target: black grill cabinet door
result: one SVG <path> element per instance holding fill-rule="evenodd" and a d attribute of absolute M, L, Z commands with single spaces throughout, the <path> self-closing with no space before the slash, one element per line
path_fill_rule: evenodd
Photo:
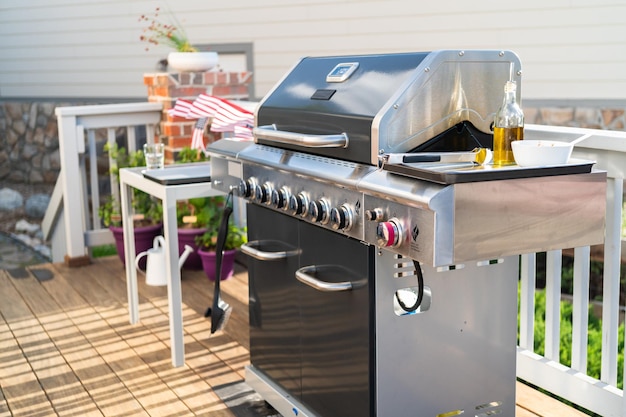
<path fill-rule="evenodd" d="M 299 303 L 296 297 L 297 282 L 294 278 L 298 263 L 298 256 L 290 256 L 282 260 L 263 261 L 248 257 L 249 285 L 250 355 L 251 364 L 264 373 L 299 399 L 301 388 L 300 340 Z M 287 216 L 250 203 L 247 207 L 249 241 L 265 241 L 260 250 L 274 252 L 288 248 L 297 249 L 299 221 Z"/>
<path fill-rule="evenodd" d="M 354 239 L 302 222 L 300 236 L 301 266 L 317 265 L 321 271 L 313 277 L 326 282 L 336 282 L 353 281 L 353 289 L 348 291 L 324 292 L 299 282 L 298 295 L 300 302 L 302 326 L 302 402 L 319 415 L 326 417 L 362 417 L 372 415 L 372 382 L 373 362 L 372 341 L 373 333 L 370 327 L 370 307 L 373 248 Z"/>

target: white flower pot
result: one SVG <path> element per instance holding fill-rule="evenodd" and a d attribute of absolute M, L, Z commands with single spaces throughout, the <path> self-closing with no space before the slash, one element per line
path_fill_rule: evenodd
<path fill-rule="evenodd" d="M 168 56 L 168 66 L 172 69 L 182 72 L 207 71 L 215 67 L 218 62 L 218 56 L 217 52 L 203 51 L 201 52 L 170 52 Z"/>

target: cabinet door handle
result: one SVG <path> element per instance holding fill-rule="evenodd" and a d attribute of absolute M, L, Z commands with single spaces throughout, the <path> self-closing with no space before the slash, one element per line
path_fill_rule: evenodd
<path fill-rule="evenodd" d="M 274 246 L 272 247 L 285 249 L 288 245 L 280 241 L 260 240 L 246 243 L 241 246 L 241 252 L 261 261 L 272 261 L 284 259 L 288 257 L 297 255 L 301 252 L 297 249 L 294 249 L 270 251 L 260 250 L 259 247 Z"/>
<path fill-rule="evenodd" d="M 350 291 L 363 285 L 367 282 L 365 280 L 334 282 L 327 282 L 314 277 L 313 274 L 326 271 L 334 270 L 344 274 L 352 274 L 344 268 L 330 265 L 323 265 L 321 266 L 313 265 L 303 267 L 297 270 L 295 274 L 296 278 L 301 282 L 315 289 L 323 292 L 327 292 Z"/>

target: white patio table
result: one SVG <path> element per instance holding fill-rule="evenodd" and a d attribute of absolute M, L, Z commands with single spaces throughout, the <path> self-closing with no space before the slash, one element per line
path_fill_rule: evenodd
<path fill-rule="evenodd" d="M 179 249 L 178 244 L 176 206 L 177 201 L 192 198 L 214 196 L 224 194 L 213 189 L 209 180 L 210 168 L 208 162 L 183 165 L 171 165 L 162 170 L 146 171 L 145 167 L 120 169 L 120 183 L 122 218 L 124 235 L 126 276 L 129 308 L 130 324 L 139 322 L 139 310 L 137 276 L 135 265 L 135 243 L 131 201 L 133 188 L 143 191 L 163 201 L 163 224 L 165 244 L 169 318 L 172 363 L 175 368 L 184 365 L 184 349 L 182 311 L 181 277 L 178 265 Z M 148 175 L 158 174 L 158 180 L 145 177 L 144 172 Z"/>

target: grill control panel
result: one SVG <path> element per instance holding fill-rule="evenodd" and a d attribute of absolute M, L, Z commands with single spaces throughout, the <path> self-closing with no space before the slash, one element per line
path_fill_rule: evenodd
<path fill-rule="evenodd" d="M 375 244 L 379 247 L 384 247 L 391 251 L 398 253 L 404 256 L 424 262 L 431 263 L 433 259 L 433 250 L 435 223 L 435 217 L 434 212 L 398 203 L 390 199 L 364 194 L 365 221 L 364 226 L 364 240 Z"/>
<path fill-rule="evenodd" d="M 285 171 L 279 173 L 274 169 L 257 164 L 245 163 L 243 167 L 243 175 L 237 188 L 239 196 L 244 198 L 250 202 L 266 206 L 287 215 L 296 217 L 313 224 L 336 231 L 363 241 L 363 194 L 353 189 L 329 182 L 321 181 L 317 178 Z"/>
<path fill-rule="evenodd" d="M 213 187 L 224 192 L 235 190 L 235 195 L 244 199 L 253 204 L 262 205 L 281 213 L 391 251 L 429 264 L 433 262 L 436 228 L 443 229 L 439 231 L 439 236 L 446 236 L 445 226 L 435 224 L 435 213 L 431 210 L 404 204 L 380 193 L 359 190 L 357 184 L 349 185 L 340 184 L 313 176 L 251 162 L 226 158 L 212 157 L 212 169 Z"/>

